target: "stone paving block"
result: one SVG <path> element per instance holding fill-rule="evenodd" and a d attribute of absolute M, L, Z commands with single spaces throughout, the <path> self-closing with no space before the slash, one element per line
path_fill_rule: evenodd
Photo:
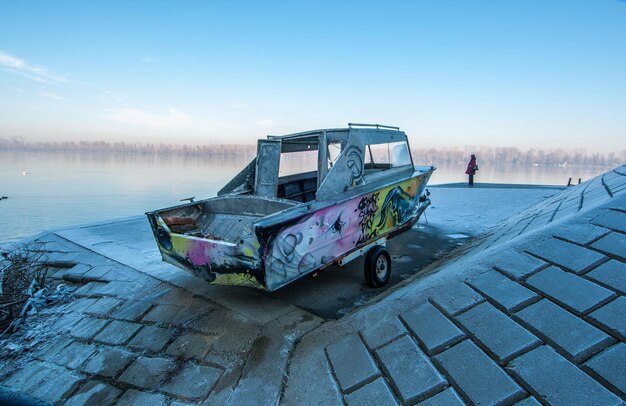
<path fill-rule="evenodd" d="M 484 298 L 468 286 L 462 283 L 455 283 L 441 287 L 431 293 L 430 300 L 434 304 L 446 314 L 449 316 L 454 316 L 485 300 Z"/>
<path fill-rule="evenodd" d="M 133 353 L 117 348 L 105 347 L 101 347 L 98 353 L 92 356 L 82 369 L 86 373 L 98 375 L 111 378 L 115 377 L 127 367 L 135 356 Z"/>
<path fill-rule="evenodd" d="M 438 364 L 446 371 L 449 378 L 454 383 L 455 387 L 474 404 L 491 405 L 511 403 L 525 397 L 525 392 L 493 361 L 473 343 L 469 340 L 465 340 L 435 357 Z"/>
<path fill-rule="evenodd" d="M 44 344 L 37 347 L 32 356 L 39 359 L 50 361 L 62 350 L 74 342 L 71 338 L 62 336 L 57 336 L 56 339 L 51 339 Z"/>
<path fill-rule="evenodd" d="M 75 291 L 74 290 L 74 295 L 78 297 L 82 296 L 86 296 L 99 295 L 99 290 L 106 284 L 102 282 L 88 282 L 88 283 L 82 286 Z"/>
<path fill-rule="evenodd" d="M 591 370 L 594 375 L 598 376 L 618 391 L 622 396 L 626 396 L 626 344 L 622 343 L 618 344 L 597 355 L 586 363 L 586 367 Z"/>
<path fill-rule="evenodd" d="M 411 403 L 425 399 L 441 390 L 447 386 L 447 381 L 432 364 L 428 358 L 417 346 L 409 336 L 405 336 L 375 351 L 381 362 L 382 367 L 396 391 L 400 396 L 404 404 Z"/>
<path fill-rule="evenodd" d="M 345 400 L 348 406 L 365 406 L 394 405 L 398 405 L 390 390 L 382 378 L 379 378 L 374 381 L 364 386 L 345 396 Z"/>
<path fill-rule="evenodd" d="M 97 316 L 105 316 L 113 309 L 122 303 L 122 301 L 117 299 L 109 298 L 100 298 L 94 303 L 85 310 L 85 313 Z"/>
<path fill-rule="evenodd" d="M 117 406 L 165 406 L 166 404 L 167 398 L 161 394 L 151 393 L 142 392 L 134 389 L 128 389 L 116 403 Z"/>
<path fill-rule="evenodd" d="M 608 332 L 619 337 L 622 341 L 626 341 L 626 297 L 621 296 L 590 314 L 589 319 L 594 321 L 601 326 Z"/>
<path fill-rule="evenodd" d="M 594 248 L 606 253 L 619 259 L 626 262 L 626 235 L 614 232 L 603 237 L 591 245 Z M 626 217 L 626 213 L 624 216 Z"/>
<path fill-rule="evenodd" d="M 579 275 L 584 273 L 607 260 L 605 256 L 593 251 L 574 244 L 553 238 L 549 238 L 529 247 L 527 251 L 532 254 L 559 265 Z"/>
<path fill-rule="evenodd" d="M 606 210 L 604 213 L 600 214 L 593 219 L 591 223 L 611 229 L 626 233 L 626 214 L 624 213 L 612 210 Z"/>
<path fill-rule="evenodd" d="M 488 271 L 469 281 L 467 283 L 473 287 L 486 297 L 493 301 L 496 306 L 500 307 L 510 313 L 518 310 L 535 301 L 539 300 L 539 296 L 535 293 L 499 273 L 495 271 Z"/>
<path fill-rule="evenodd" d="M 69 333 L 72 328 L 82 320 L 85 316 L 80 313 L 69 312 L 64 314 L 57 319 L 51 327 L 51 331 L 63 334 L 64 333 Z"/>
<path fill-rule="evenodd" d="M 152 326 L 144 326 L 132 339 L 129 343 L 128 346 L 132 348 L 154 352 L 160 352 L 165 346 L 175 335 L 175 331 L 171 329 L 163 328 Z"/>
<path fill-rule="evenodd" d="M 140 324 L 114 320 L 107 327 L 94 337 L 94 341 L 112 345 L 121 345 L 127 343 L 136 332 L 142 327 Z"/>
<path fill-rule="evenodd" d="M 457 393 L 451 387 L 445 390 L 424 401 L 417 404 L 416 406 L 464 406 L 465 404 L 461 399 Z"/>
<path fill-rule="evenodd" d="M 518 324 L 506 315 L 488 303 L 482 303 L 477 306 L 458 316 L 457 319 L 473 337 L 477 340 L 492 354 L 499 363 L 504 365 L 511 359 L 533 348 L 541 343 L 539 339 Z"/>
<path fill-rule="evenodd" d="M 532 397 L 529 397 L 525 399 L 516 403 L 512 406 L 541 406 L 541 404 L 536 398 Z"/>
<path fill-rule="evenodd" d="M 118 319 L 122 319 L 128 321 L 136 321 L 140 320 L 143 315 L 149 310 L 152 305 L 150 303 L 141 301 L 127 301 L 112 313 L 111 317 Z"/>
<path fill-rule="evenodd" d="M 176 366 L 175 362 L 169 359 L 160 357 L 150 357 L 140 356 L 123 372 L 119 379 L 119 381 L 142 388 L 151 390 L 159 387 L 164 379 Z"/>
<path fill-rule="evenodd" d="M 184 310 L 184 306 L 172 305 L 158 305 L 151 310 L 144 316 L 142 320 L 144 321 L 167 324 L 176 324 L 180 320 L 176 317 Z"/>
<path fill-rule="evenodd" d="M 74 342 L 67 347 L 62 351 L 58 352 L 57 355 L 50 360 L 57 364 L 65 366 L 70 369 L 75 369 L 82 365 L 86 360 L 96 352 L 96 347 L 94 346 L 78 342 Z"/>
<path fill-rule="evenodd" d="M 79 322 L 70 332 L 73 337 L 84 340 L 89 340 L 93 338 L 96 333 L 97 333 L 109 323 L 109 320 L 86 317 Z"/>
<path fill-rule="evenodd" d="M 100 288 L 98 292 L 103 295 L 119 297 L 119 298 L 126 299 L 144 295 L 148 293 L 147 290 L 149 287 L 144 286 L 140 283 L 132 281 L 112 281 L 107 283 Z"/>
<path fill-rule="evenodd" d="M 615 293 L 583 278 L 555 267 L 550 267 L 528 278 L 527 283 L 575 313 L 579 315 L 584 314 L 602 305 L 615 296 Z"/>
<path fill-rule="evenodd" d="M 180 336 L 170 344 L 167 349 L 166 353 L 170 355 L 179 356 L 187 358 L 195 358 L 199 360 L 202 360 L 211 347 L 217 336 L 210 336 L 194 333 L 188 333 Z"/>
<path fill-rule="evenodd" d="M 574 365 L 547 346 L 541 346 L 517 358 L 510 363 L 508 369 L 529 387 L 534 396 L 542 399 L 549 404 L 554 405 L 618 405 L 622 404 L 620 399 Z"/>
<path fill-rule="evenodd" d="M 73 282 L 83 282 L 83 275 L 88 272 L 91 268 L 91 266 L 83 264 L 78 264 L 67 270 L 64 274 L 64 279 Z"/>
<path fill-rule="evenodd" d="M 68 371 L 62 368 L 54 369 L 44 378 L 28 390 L 29 395 L 47 402 L 53 403 L 57 403 L 66 398 L 77 388 L 84 379 L 84 376 Z"/>
<path fill-rule="evenodd" d="M 360 385 L 372 380 L 380 374 L 377 367 L 364 344 L 359 336 L 355 334 L 350 334 L 334 342 L 325 348 L 335 374 L 340 386 L 344 392 L 349 392 L 356 388 Z"/>
<path fill-rule="evenodd" d="M 610 232 L 610 230 L 587 223 L 576 223 L 566 222 L 554 227 L 550 229 L 551 235 L 582 245 L 587 245 Z"/>
<path fill-rule="evenodd" d="M 190 400 L 195 399 L 201 399 L 206 398 L 218 380 L 222 372 L 221 370 L 213 367 L 194 364 L 189 363 L 165 385 L 160 388 L 163 392 L 182 398 Z"/>
<path fill-rule="evenodd" d="M 595 353 L 611 345 L 615 340 L 590 324 L 548 300 L 543 300 L 517 313 L 516 317 L 540 337 L 563 353 L 570 361 L 578 363 Z"/>
<path fill-rule="evenodd" d="M 598 282 L 606 287 L 614 290 L 623 295 L 626 295 L 626 264 L 615 260 L 610 260 L 586 274 L 586 276 Z"/>
<path fill-rule="evenodd" d="M 380 347 L 386 344 L 400 336 L 406 333 L 406 330 L 398 319 L 394 318 L 388 319 L 381 318 L 368 323 L 366 327 L 360 332 L 366 345 L 372 350 Z"/>
<path fill-rule="evenodd" d="M 82 281 L 109 281 L 109 279 L 105 276 L 111 271 L 112 267 L 111 266 L 103 265 L 95 265 L 88 271 L 82 275 Z"/>
<path fill-rule="evenodd" d="M 58 371 L 58 368 L 46 363 L 38 361 L 31 361 L 18 370 L 6 380 L 2 384 L 12 388 L 18 388 L 26 392 L 32 387 L 37 385 L 47 376 L 54 371 Z"/>
<path fill-rule="evenodd" d="M 66 310 L 69 312 L 86 312 L 89 307 L 96 303 L 99 299 L 95 298 L 81 298 L 77 299 L 68 306 Z"/>
<path fill-rule="evenodd" d="M 65 406 L 73 406 L 92 405 L 105 406 L 112 405 L 121 392 L 121 390 L 102 382 L 94 381 L 90 381 L 82 387 L 69 399 L 65 402 Z"/>
<path fill-rule="evenodd" d="M 400 315 L 401 319 L 405 322 L 408 328 L 418 340 L 425 349 L 429 355 L 435 354 L 465 338 L 465 334 L 460 330 L 436 308 L 430 303 L 426 302 Z"/>

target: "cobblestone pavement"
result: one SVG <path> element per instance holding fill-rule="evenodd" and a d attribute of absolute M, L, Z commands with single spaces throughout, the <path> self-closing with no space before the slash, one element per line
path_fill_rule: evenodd
<path fill-rule="evenodd" d="M 417 276 L 340 320 L 326 322 L 297 307 L 260 297 L 253 291 L 241 288 L 237 302 L 193 279 L 173 279 L 165 272 L 148 274 L 92 252 L 53 232 L 37 238 L 45 244 L 52 280 L 77 285 L 73 303 L 52 308 L 30 319 L 26 329 L 1 351 L 0 384 L 7 391 L 14 390 L 49 403 L 177 405 L 188 404 L 430 404 L 624 404 L 626 386 L 626 166 L 590 181 L 567 189 L 518 214 L 429 267 L 424 275 Z"/>
<path fill-rule="evenodd" d="M 338 321 L 326 323 L 304 337 L 296 347 L 289 368 L 289 379 L 281 399 L 282 404 L 329 404 L 368 405 L 395 404 L 445 405 L 460 404 L 502 405 L 506 404 L 621 405 L 626 397 L 626 170 L 624 166 L 583 184 L 569 188 L 518 214 L 433 266 L 428 275 L 415 278 L 382 299 Z"/>

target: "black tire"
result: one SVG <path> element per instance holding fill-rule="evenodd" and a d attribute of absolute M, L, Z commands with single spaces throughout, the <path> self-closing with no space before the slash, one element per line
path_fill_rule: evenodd
<path fill-rule="evenodd" d="M 377 246 L 371 249 L 370 249 L 365 259 L 364 272 L 365 279 L 368 285 L 373 288 L 379 288 L 384 286 L 388 283 L 391 273 L 391 258 L 387 249 L 383 246 Z"/>

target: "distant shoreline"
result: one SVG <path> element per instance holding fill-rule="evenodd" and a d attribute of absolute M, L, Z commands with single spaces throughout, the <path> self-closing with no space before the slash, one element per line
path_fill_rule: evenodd
<path fill-rule="evenodd" d="M 540 166 L 618 167 L 626 161 L 626 150 L 606 154 L 590 153 L 579 150 L 549 149 L 532 149 L 524 151 L 514 147 L 436 148 L 419 149 L 413 146 L 413 156 L 415 164 L 465 164 L 471 153 L 477 154 L 479 163 L 487 163 L 493 165 Z M 187 145 L 156 143 L 134 143 L 95 141 L 27 142 L 16 139 L 0 138 L 0 152 L 84 153 L 88 154 L 111 155 L 174 156 L 186 157 L 252 159 L 256 154 L 256 145 L 240 144 Z"/>

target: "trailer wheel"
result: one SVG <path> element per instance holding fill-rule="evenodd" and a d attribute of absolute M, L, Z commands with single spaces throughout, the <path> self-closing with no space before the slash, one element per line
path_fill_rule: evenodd
<path fill-rule="evenodd" d="M 391 272 L 391 258 L 387 249 L 383 246 L 377 246 L 369 250 L 365 260 L 364 271 L 365 278 L 368 285 L 373 288 L 379 288 L 385 286 L 388 282 Z"/>

